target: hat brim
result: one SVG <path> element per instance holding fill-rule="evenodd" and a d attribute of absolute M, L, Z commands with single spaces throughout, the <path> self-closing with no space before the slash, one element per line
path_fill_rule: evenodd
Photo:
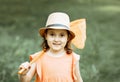
<path fill-rule="evenodd" d="M 46 27 L 41 28 L 39 29 L 39 33 L 43 38 L 47 29 L 61 29 L 66 30 L 70 33 L 71 37 L 70 35 L 70 40 L 72 40 L 75 36 L 75 34 L 70 30 L 66 29 L 63 27 L 64 28 L 60 27 L 55 28 L 57 27 L 48 27 L 50 28 Z"/>

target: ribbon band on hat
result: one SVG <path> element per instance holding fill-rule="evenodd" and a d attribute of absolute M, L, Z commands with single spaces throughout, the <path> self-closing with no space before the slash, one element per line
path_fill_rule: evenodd
<path fill-rule="evenodd" d="M 68 26 L 61 24 L 53 24 L 45 26 L 48 27 L 54 27 L 59 26 L 60 27 L 64 27 L 68 28 Z"/>

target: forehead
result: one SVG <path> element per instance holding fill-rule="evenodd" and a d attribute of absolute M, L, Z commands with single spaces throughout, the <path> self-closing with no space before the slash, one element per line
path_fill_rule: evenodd
<path fill-rule="evenodd" d="M 51 32 L 60 33 L 67 33 L 67 30 L 63 29 L 48 29 L 47 32 Z"/>

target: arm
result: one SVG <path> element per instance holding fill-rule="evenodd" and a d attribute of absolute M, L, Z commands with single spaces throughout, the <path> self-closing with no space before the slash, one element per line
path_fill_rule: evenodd
<path fill-rule="evenodd" d="M 19 75 L 18 74 L 20 81 L 21 82 L 30 82 L 35 73 L 35 68 L 36 64 L 34 62 L 31 66 L 28 62 L 26 62 L 22 64 L 21 63 L 20 68 L 25 68 L 26 70 L 23 74 Z"/>
<path fill-rule="evenodd" d="M 74 72 L 75 70 L 75 74 L 77 78 L 78 79 L 74 81 L 77 82 L 83 82 L 80 72 L 79 63 L 79 61 L 77 61 L 75 68 Z"/>

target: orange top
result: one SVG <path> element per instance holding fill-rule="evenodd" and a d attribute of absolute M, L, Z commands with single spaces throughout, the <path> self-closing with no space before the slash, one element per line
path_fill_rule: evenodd
<path fill-rule="evenodd" d="M 36 81 L 34 82 L 73 82 L 74 79 L 76 79 L 76 77 L 73 71 L 74 71 L 75 64 L 78 59 L 79 59 L 79 55 L 74 54 L 76 55 L 75 56 L 72 54 L 68 55 L 66 54 L 60 57 L 53 57 L 46 54 L 45 54 L 35 62 L 36 64 L 36 71 L 37 75 L 36 76 Z M 30 60 L 31 60 L 38 55 L 39 55 L 39 51 L 37 54 L 30 55 Z"/>

